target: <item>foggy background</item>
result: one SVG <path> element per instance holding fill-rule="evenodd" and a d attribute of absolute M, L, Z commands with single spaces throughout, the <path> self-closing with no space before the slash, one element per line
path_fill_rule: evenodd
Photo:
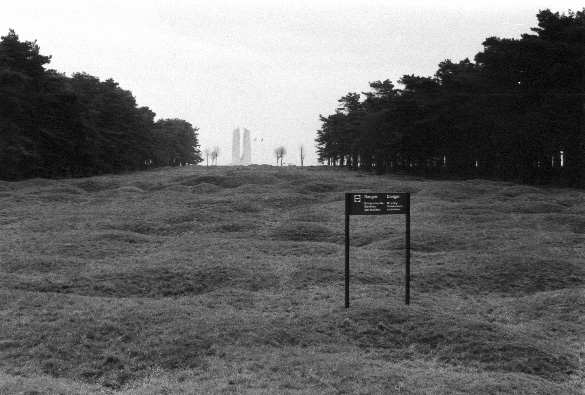
<path fill-rule="evenodd" d="M 583 8 L 578 1 L 476 1 L 471 4 L 463 1 L 450 1 L 444 5 L 429 1 L 296 1 L 292 4 L 284 1 L 179 1 L 161 0 L 84 2 L 60 0 L 50 2 L 25 0 L 3 4 L 0 19 L 3 36 L 13 27 L 23 40 L 37 40 L 42 53 L 54 56 L 49 67 L 68 74 L 84 71 L 103 80 L 110 77 L 135 94 L 139 106 L 148 105 L 160 118 L 175 117 L 184 119 L 198 127 L 201 149 L 220 146 L 219 164 L 230 164 L 232 130 L 238 126 L 249 128 L 252 134 L 252 162 L 257 163 L 275 163 L 273 150 L 281 144 L 289 150 L 284 162 L 299 164 L 298 148 L 302 143 L 306 149 L 306 164 L 317 164 L 314 149 L 315 131 L 320 127 L 319 114 L 331 114 L 337 106 L 337 99 L 349 91 L 367 91 L 369 81 L 388 79 L 395 81 L 405 74 L 432 75 L 440 61 L 449 58 L 455 61 L 474 56 L 481 48 L 481 43 L 489 36 L 518 37 L 537 24 L 535 16 L 539 9 L 550 8 L 561 11 Z"/>

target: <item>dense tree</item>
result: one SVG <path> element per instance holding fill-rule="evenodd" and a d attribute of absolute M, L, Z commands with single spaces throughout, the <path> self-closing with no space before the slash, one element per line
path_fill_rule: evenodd
<path fill-rule="evenodd" d="M 328 164 L 371 169 L 381 172 L 395 170 L 426 174 L 445 174 L 502 178 L 537 183 L 554 182 L 585 187 L 585 11 L 560 14 L 545 10 L 537 14 L 538 26 L 532 29 L 533 34 L 523 34 L 520 39 L 487 38 L 473 62 L 468 59 L 457 62 L 446 60 L 440 63 L 434 77 L 406 75 L 400 79 L 401 89 L 397 89 L 390 80 L 371 82 L 371 92 L 363 92 L 364 99 L 352 92 L 340 99 L 341 106 L 330 116 L 320 116 L 322 126 L 317 132 L 317 153 L 320 161 Z"/>
<path fill-rule="evenodd" d="M 0 39 L 0 179 L 18 179 L 30 177 L 58 177 L 83 176 L 103 173 L 143 169 L 148 167 L 197 163 L 202 160 L 198 149 L 197 132 L 188 122 L 180 120 L 161 120 L 154 122 L 155 114 L 148 107 L 138 107 L 131 92 L 123 89 L 112 79 L 104 81 L 82 72 L 69 77 L 44 67 L 50 62 L 50 57 L 41 55 L 37 42 L 21 41 L 14 31 L 10 30 L 8 34 Z"/>

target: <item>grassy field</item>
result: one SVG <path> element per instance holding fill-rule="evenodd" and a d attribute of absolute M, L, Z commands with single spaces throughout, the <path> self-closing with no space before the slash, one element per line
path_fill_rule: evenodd
<path fill-rule="evenodd" d="M 253 393 L 477 393 L 577 394 L 585 392 L 585 192 L 567 189 L 548 189 L 482 180 L 438 181 L 392 176 L 378 176 L 325 168 L 277 168 L 268 166 L 208 168 L 197 166 L 124 175 L 68 180 L 32 180 L 14 183 L 0 182 L 0 393 Z M 352 307 L 343 309 L 343 193 L 347 191 L 408 191 L 412 192 L 412 305 L 403 306 L 403 216 L 352 217 Z"/>

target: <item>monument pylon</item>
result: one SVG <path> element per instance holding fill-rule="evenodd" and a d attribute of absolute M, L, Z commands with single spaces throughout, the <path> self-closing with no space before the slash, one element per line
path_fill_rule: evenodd
<path fill-rule="evenodd" d="M 250 165 L 251 163 L 251 141 L 250 132 L 248 129 L 244 128 L 243 139 L 243 153 L 241 159 L 241 164 L 244 165 Z"/>
<path fill-rule="evenodd" d="M 251 134 L 249 130 L 243 127 L 244 132 L 243 135 L 242 149 L 240 152 L 240 128 L 238 127 L 233 131 L 232 146 L 232 165 L 249 165 L 252 163 L 251 156 Z M 242 152 L 242 155 L 239 153 Z"/>
<path fill-rule="evenodd" d="M 240 134 L 239 127 L 233 130 L 232 147 L 232 165 L 239 165 L 240 163 Z"/>

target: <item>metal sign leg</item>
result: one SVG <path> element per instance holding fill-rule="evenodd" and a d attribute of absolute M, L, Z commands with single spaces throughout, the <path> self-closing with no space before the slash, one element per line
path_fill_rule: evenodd
<path fill-rule="evenodd" d="M 410 304 L 410 199 L 409 197 L 406 215 L 405 243 L 406 256 L 405 269 L 405 304 L 408 305 Z"/>
<path fill-rule="evenodd" d="M 345 216 L 345 308 L 349 308 L 349 251 L 349 246 L 350 242 L 349 235 L 349 216 L 347 213 Z"/>

